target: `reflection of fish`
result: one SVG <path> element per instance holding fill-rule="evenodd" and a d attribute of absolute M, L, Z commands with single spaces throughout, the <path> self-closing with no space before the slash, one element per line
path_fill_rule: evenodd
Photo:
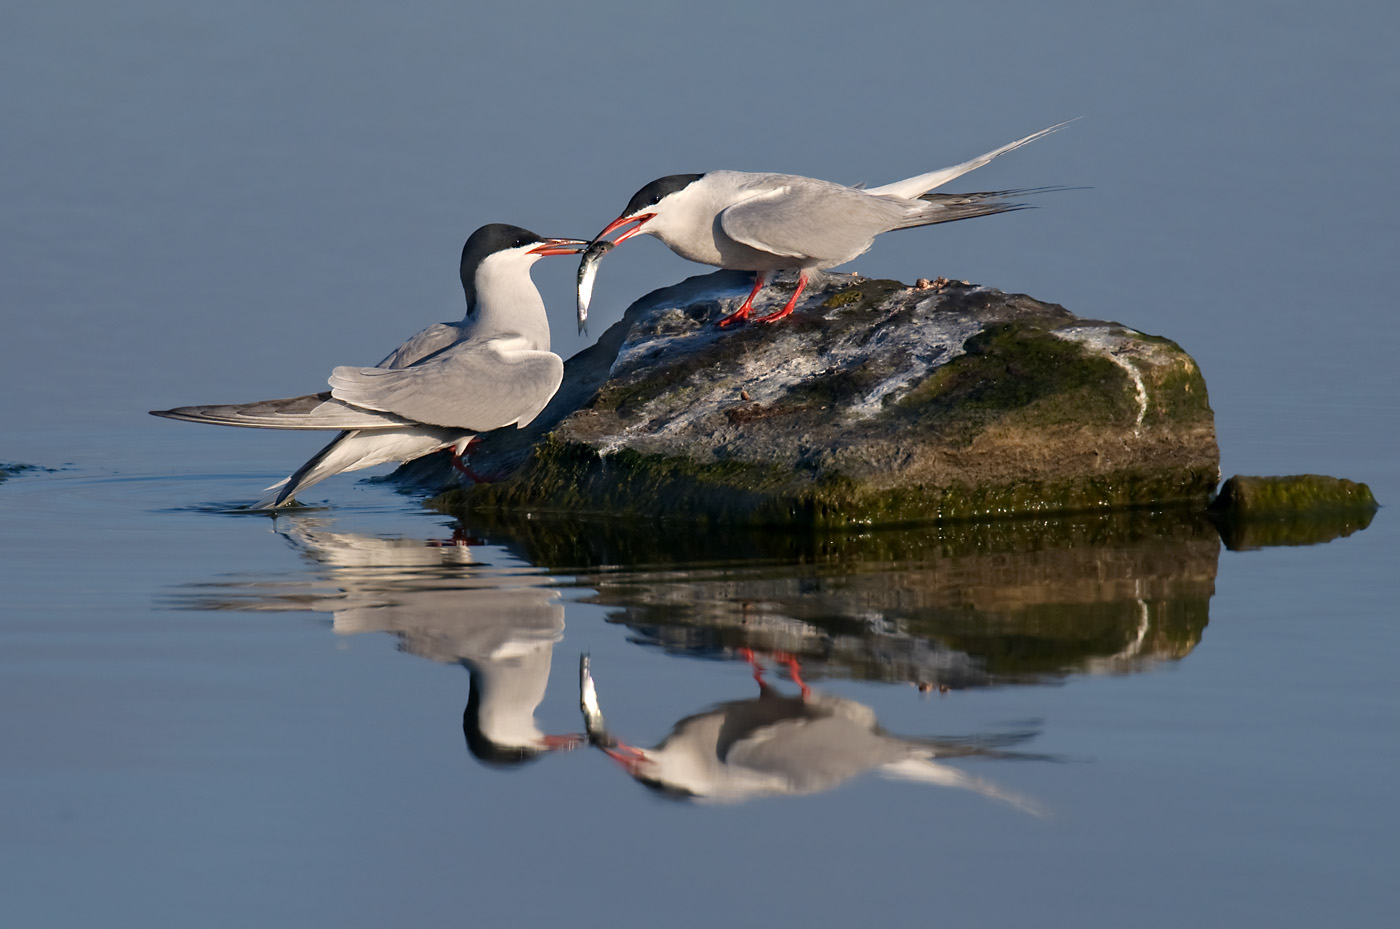
<path fill-rule="evenodd" d="M 1033 731 L 950 739 L 907 739 L 888 734 L 878 726 L 873 710 L 853 700 L 809 690 L 798 697 L 786 697 L 759 679 L 760 693 L 756 699 L 729 702 L 681 720 L 661 744 L 651 749 L 635 748 L 601 731 L 602 717 L 586 660 L 581 665 L 581 699 L 591 740 L 640 783 L 671 795 L 706 802 L 734 803 L 765 796 L 813 794 L 827 790 L 869 770 L 890 778 L 968 789 L 1034 814 L 1041 812 L 1033 801 L 931 759 L 970 756 L 1013 758 L 1039 757 L 1000 750 L 1032 737 Z"/>
<path fill-rule="evenodd" d="M 605 720 L 598 703 L 595 685 L 591 674 L 589 657 L 586 653 L 580 656 L 580 705 L 584 719 L 586 733 L 591 744 L 604 744 L 608 742 Z"/>
<path fill-rule="evenodd" d="M 580 335 L 585 332 L 589 305 L 591 301 L 591 296 L 600 261 L 617 243 L 600 239 L 590 244 L 584 252 L 579 266 L 577 278 L 577 316 Z"/>

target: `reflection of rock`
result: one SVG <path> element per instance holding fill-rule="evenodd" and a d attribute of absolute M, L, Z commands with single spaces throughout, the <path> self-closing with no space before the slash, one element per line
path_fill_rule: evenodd
<path fill-rule="evenodd" d="M 785 696 L 759 679 L 759 697 L 724 703 L 678 722 L 663 742 L 651 749 L 633 748 L 610 738 L 603 743 L 605 751 L 639 782 L 670 795 L 707 802 L 734 803 L 762 797 L 811 794 L 829 790 L 854 777 L 872 771 L 891 778 L 968 789 L 1036 813 L 1034 803 L 932 759 L 971 756 L 1022 757 L 1003 749 L 1034 736 L 1034 731 L 944 739 L 905 738 L 889 734 L 878 726 L 873 709 L 856 701 L 815 691 L 799 696 Z"/>
<path fill-rule="evenodd" d="M 597 603 L 620 608 L 611 618 L 632 627 L 644 641 L 681 653 L 718 654 L 746 647 L 797 653 L 810 674 L 910 682 L 957 688 L 1075 673 L 1124 672 L 1183 657 L 1200 641 L 1214 587 L 1220 540 L 1206 519 L 1140 512 L 1037 520 L 958 524 L 856 535 L 796 536 L 777 533 L 705 534 L 709 548 L 734 559 L 674 572 L 659 572 L 678 549 L 681 563 L 694 557 L 694 540 L 681 533 L 597 526 L 554 526 L 536 519 L 502 528 L 538 562 L 562 569 L 593 564 L 610 566 L 589 578 Z"/>
<path fill-rule="evenodd" d="M 1210 509 L 1227 546 L 1235 551 L 1282 545 L 1309 545 L 1327 542 L 1367 528 L 1379 507 L 1367 484 L 1318 475 L 1300 475 L 1281 477 L 1253 477 L 1237 475 L 1226 481 Z"/>
<path fill-rule="evenodd" d="M 556 401 L 527 429 L 492 433 L 473 453 L 474 470 L 514 476 L 452 493 L 446 505 L 465 511 L 527 508 L 564 513 L 686 517 L 728 523 L 860 526 L 922 519 L 1038 513 L 1187 501 L 1203 506 L 1218 480 L 1218 453 L 1204 381 L 1194 362 L 1176 344 L 1113 324 L 1076 318 L 1060 306 L 957 282 L 933 291 L 835 275 L 813 284 L 799 313 L 781 325 L 718 331 L 712 321 L 740 299 L 752 280 L 746 275 L 719 271 L 640 299 L 592 348 L 570 360 Z"/>
<path fill-rule="evenodd" d="M 472 675 L 464 725 L 468 746 L 479 759 L 496 764 L 529 760 L 550 749 L 576 747 L 578 736 L 548 736 L 538 729 L 533 716 L 546 693 L 553 648 L 564 632 L 564 608 L 550 578 L 531 573 L 511 574 L 474 568 L 469 546 L 416 540 L 380 538 L 321 529 L 312 521 L 295 521 L 281 533 L 311 560 L 328 567 L 322 583 L 337 589 L 310 594 L 294 590 L 241 587 L 230 601 L 236 608 L 332 611 L 335 633 L 387 632 L 397 636 L 404 651 L 439 662 L 460 662 Z"/>

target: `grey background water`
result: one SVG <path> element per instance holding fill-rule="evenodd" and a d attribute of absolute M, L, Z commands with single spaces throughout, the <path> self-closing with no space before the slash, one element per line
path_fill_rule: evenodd
<path fill-rule="evenodd" d="M 1397 13 L 1385 4 L 895 4 L 420 4 L 12 4 L 0 18 L 0 276 L 6 368 L 0 460 L 54 468 L 0 484 L 0 866 L 4 925 L 381 925 L 391 921 L 674 925 L 1038 920 L 1053 925 L 1382 924 L 1395 909 L 1397 723 L 1396 532 L 1385 509 L 1366 532 L 1323 546 L 1222 554 L 1205 637 L 1185 659 L 1146 671 L 921 699 L 911 688 L 836 680 L 897 733 L 975 731 L 1033 717 L 1044 730 L 1032 748 L 1075 760 L 977 769 L 1053 812 L 1042 820 L 967 793 L 863 779 L 818 796 L 703 809 L 657 801 L 594 752 L 556 756 L 509 774 L 477 765 L 463 750 L 458 719 L 467 689 L 462 669 L 395 653 L 393 635 L 332 635 L 324 611 L 210 611 L 189 600 L 191 584 L 333 585 L 261 520 L 216 513 L 285 474 L 313 448 L 307 436 L 180 426 L 145 416 L 146 409 L 313 391 L 336 363 L 370 363 L 422 325 L 461 313 L 455 265 L 462 238 L 483 221 L 513 221 L 549 235 L 591 236 L 651 177 L 727 166 L 878 183 L 958 161 L 1064 118 L 1085 118 L 965 179 L 971 189 L 1068 183 L 1092 189 L 1043 198 L 1040 210 L 887 236 L 850 268 L 872 276 L 967 278 L 1176 339 L 1202 364 L 1216 412 L 1225 474 L 1323 472 L 1368 481 L 1384 504 L 1400 497 L 1397 325 L 1390 288 L 1397 249 Z M 508 548 L 478 547 L 485 577 L 554 577 L 567 626 L 539 718 L 547 732 L 576 729 L 573 656 L 592 650 L 617 720 L 645 742 L 706 703 L 752 695 L 744 664 L 694 661 L 634 645 L 590 594 L 592 578 L 548 575 Z M 447 539 L 452 530 L 386 488 L 343 478 L 324 487 L 334 529 L 380 538 Z M 645 239 L 604 264 L 593 309 L 600 331 L 635 296 L 700 270 Z M 561 354 L 574 352 L 570 261 L 537 267 Z"/>

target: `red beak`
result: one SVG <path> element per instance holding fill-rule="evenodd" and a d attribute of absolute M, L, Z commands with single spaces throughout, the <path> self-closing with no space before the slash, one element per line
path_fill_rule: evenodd
<path fill-rule="evenodd" d="M 543 747 L 546 751 L 571 751 L 588 743 L 587 736 L 580 734 L 569 734 L 567 735 L 546 735 L 540 740 Z"/>
<path fill-rule="evenodd" d="M 594 238 L 595 242 L 604 238 L 615 230 L 634 222 L 637 224 L 624 232 L 613 243 L 614 247 L 619 244 L 642 231 L 644 224 L 656 215 L 652 213 L 645 213 L 629 217 L 619 217 L 613 221 Z"/>
<path fill-rule="evenodd" d="M 576 254 L 583 250 L 579 247 L 589 244 L 584 240 L 555 238 L 548 239 L 540 245 L 530 250 L 529 254 L 545 256 L 570 255 Z"/>

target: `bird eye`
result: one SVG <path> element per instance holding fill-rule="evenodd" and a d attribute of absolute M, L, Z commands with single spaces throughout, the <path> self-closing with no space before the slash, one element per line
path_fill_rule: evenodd
<path fill-rule="evenodd" d="M 530 243 L 523 237 L 519 237 L 515 240 L 514 247 L 521 247 Z"/>
<path fill-rule="evenodd" d="M 660 199 L 662 199 L 660 195 L 653 195 L 650 199 L 650 204 L 655 205 L 659 203 Z"/>

